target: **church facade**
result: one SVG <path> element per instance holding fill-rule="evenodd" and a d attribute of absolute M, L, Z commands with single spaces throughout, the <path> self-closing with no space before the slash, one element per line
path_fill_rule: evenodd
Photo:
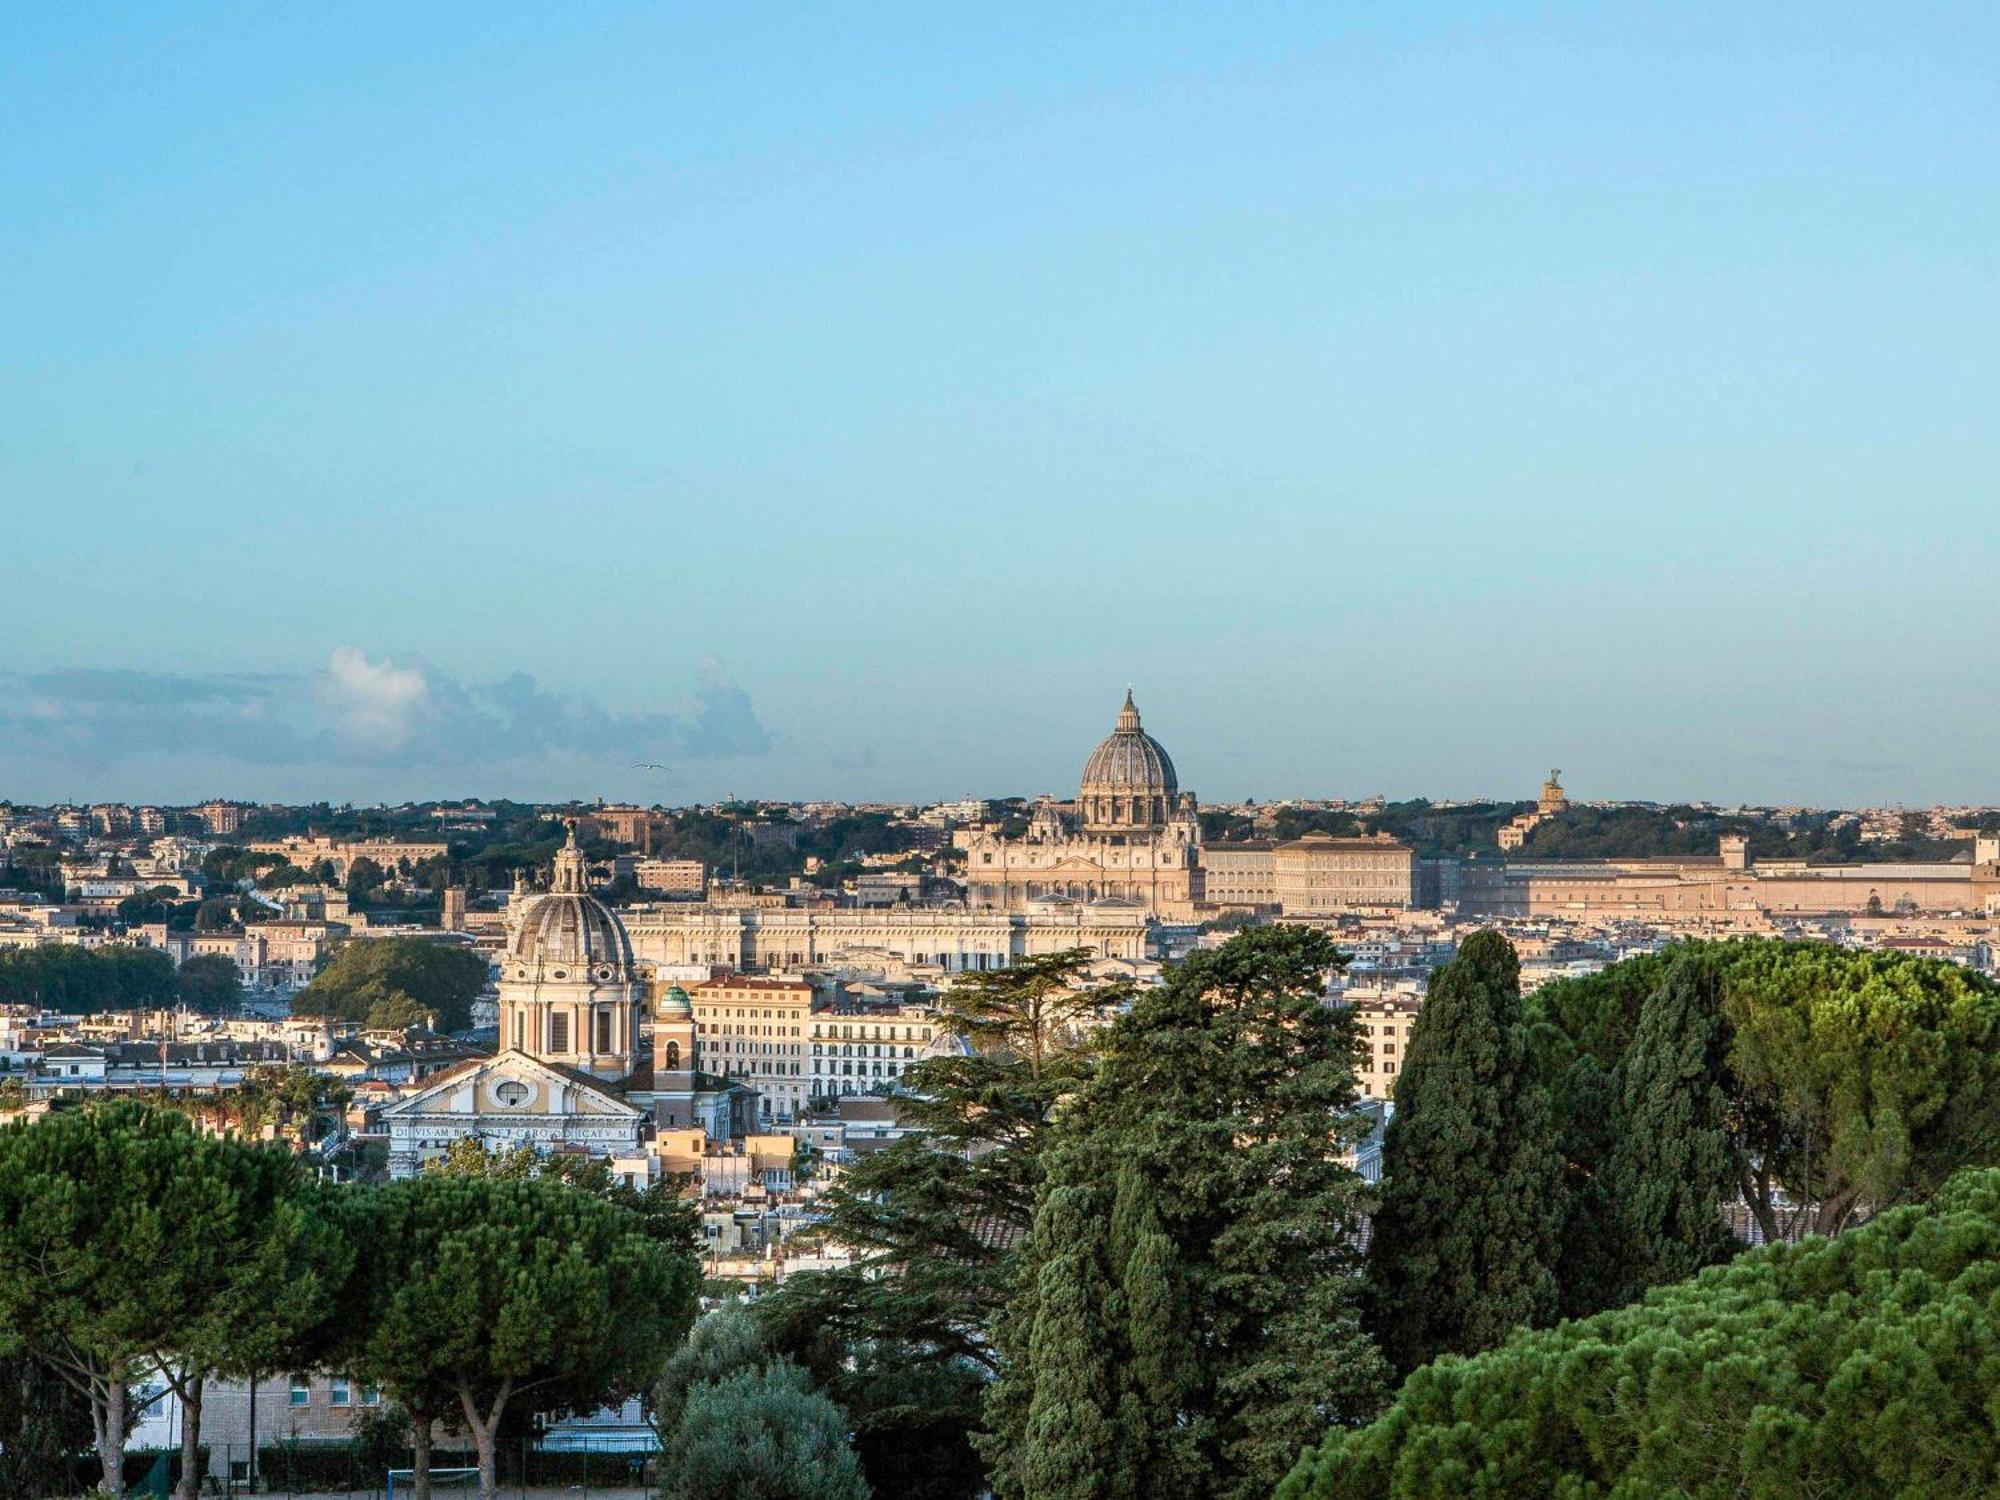
<path fill-rule="evenodd" d="M 644 1149 L 648 1113 L 590 1075 L 509 1049 L 494 1057 L 471 1060 L 434 1077 L 423 1089 L 385 1108 L 382 1119 L 389 1138 L 388 1172 L 396 1178 L 414 1175 L 459 1139 L 473 1137 L 494 1153 L 526 1145 L 543 1154 L 563 1149 L 611 1159 L 615 1171 L 642 1179 L 651 1175 Z"/>
<path fill-rule="evenodd" d="M 1190 921 L 1203 897 L 1201 836 L 1195 797 L 1180 789 L 1173 763 L 1165 748 L 1145 730 L 1129 690 L 1111 732 L 1086 761 L 1073 815 L 1045 800 L 1035 808 L 1025 837 L 1006 838 L 989 829 L 961 830 L 954 842 L 965 858 L 966 905 L 975 910 L 1021 911 L 1042 902 L 1128 902 L 1160 921 Z"/>
<path fill-rule="evenodd" d="M 548 891 L 517 890 L 508 940 L 499 960 L 499 1054 L 459 1065 L 383 1110 L 392 1177 L 412 1176 L 459 1139 L 473 1138 L 495 1152 L 525 1145 L 540 1152 L 575 1151 L 609 1159 L 627 1179 L 650 1180 L 653 1163 L 645 1148 L 652 1116 L 644 1094 L 627 1097 L 634 1084 L 649 1083 L 650 1053 L 642 1043 L 641 1024 L 646 993 L 623 925 L 616 914 L 588 893 L 587 865 L 573 830 L 555 860 Z"/>

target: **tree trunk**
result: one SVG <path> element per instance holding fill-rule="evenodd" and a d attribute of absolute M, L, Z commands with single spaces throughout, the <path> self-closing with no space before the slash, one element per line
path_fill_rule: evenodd
<path fill-rule="evenodd" d="M 431 1454 L 433 1431 L 433 1417 L 413 1413 L 413 1500 L 431 1500 Z"/>
<path fill-rule="evenodd" d="M 1740 1182 L 1742 1194 L 1757 1223 L 1766 1243 L 1776 1243 L 1781 1236 L 1770 1194 L 1769 1175 L 1760 1168 L 1753 1173 L 1745 1175 Z"/>
<path fill-rule="evenodd" d="M 1813 1223 L 1813 1232 L 1829 1237 L 1835 1236 L 1846 1228 L 1861 1202 L 1862 1194 L 1860 1187 L 1847 1187 L 1823 1200 L 1818 1206 Z"/>
<path fill-rule="evenodd" d="M 115 1500 L 122 1500 L 125 1493 L 123 1477 L 124 1450 L 126 1438 L 126 1388 L 120 1375 L 93 1377 L 91 1399 L 95 1444 L 102 1471 L 101 1488 Z"/>
<path fill-rule="evenodd" d="M 479 1500 L 497 1500 L 496 1447 L 501 1420 L 513 1383 L 511 1378 L 502 1382 L 490 1411 L 482 1416 L 469 1391 L 461 1389 L 461 1405 L 476 1446 L 479 1474 Z"/>
<path fill-rule="evenodd" d="M 203 1475 L 199 1472 L 201 1428 L 204 1379 L 198 1372 L 184 1377 L 176 1386 L 182 1402 L 181 1472 L 176 1492 L 177 1500 L 199 1500 Z"/>

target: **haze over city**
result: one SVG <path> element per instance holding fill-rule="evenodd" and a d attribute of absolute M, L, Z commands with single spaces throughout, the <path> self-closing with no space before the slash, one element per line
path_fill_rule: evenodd
<path fill-rule="evenodd" d="M 468 7 L 118 13 L 10 7 L 0 32 L 0 467 L 8 628 L 0 659 L 0 790 L 20 798 L 773 797 L 917 798 L 1062 790 L 1130 684 L 1203 797 L 1525 795 L 1551 763 L 1579 796 L 1849 805 L 1989 800 L 2000 696 L 1993 656 L 1997 434 L 1995 15 L 1988 7 L 1611 8 L 1585 17 L 1523 7 L 1009 7 L 1002 12 L 897 5 L 814 13 Z"/>

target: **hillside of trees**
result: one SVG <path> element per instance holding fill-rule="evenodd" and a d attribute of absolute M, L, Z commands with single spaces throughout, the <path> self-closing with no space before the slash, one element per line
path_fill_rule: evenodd
<path fill-rule="evenodd" d="M 190 959 L 178 972 L 164 951 L 117 944 L 88 949 L 74 944 L 47 944 L 24 948 L 0 949 L 0 1004 L 34 1005 L 60 1014 L 83 1015 L 103 1010 L 171 1008 L 180 1004 L 209 1015 L 231 1015 L 241 999 L 241 981 L 233 960 L 212 954 Z"/>
<path fill-rule="evenodd" d="M 1943 861 L 1970 855 L 1970 840 L 1935 840 L 1926 833 L 1927 820 L 1915 813 L 1906 817 L 1901 835 L 1891 841 L 1863 841 L 1858 823 L 1848 820 L 1835 827 L 1837 813 L 1819 812 L 1797 815 L 1787 826 L 1768 819 L 1721 815 L 1708 810 L 1682 806 L 1606 808 L 1576 807 L 1533 828 L 1522 850 L 1526 856 L 1553 858 L 1628 858 L 1661 855 L 1715 854 L 1722 835 L 1744 835 L 1753 858 L 1805 860 L 1819 864 L 1862 860 Z"/>

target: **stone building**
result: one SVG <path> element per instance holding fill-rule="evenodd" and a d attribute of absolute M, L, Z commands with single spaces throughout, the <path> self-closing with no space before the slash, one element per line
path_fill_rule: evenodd
<path fill-rule="evenodd" d="M 1312 835 L 1278 845 L 1272 854 L 1277 905 L 1283 916 L 1294 917 L 1405 910 L 1415 901 L 1415 853 L 1410 847 L 1386 834 L 1347 837 Z"/>
<path fill-rule="evenodd" d="M 1112 898 L 1135 902 L 1151 917 L 1173 921 L 1191 920 L 1202 895 L 1201 836 L 1194 794 L 1181 791 L 1172 761 L 1160 742 L 1146 733 L 1129 690 L 1112 730 L 1087 759 L 1073 816 L 1046 801 L 1037 806 L 1025 837 L 1007 839 L 991 829 L 961 830 L 953 840 L 966 859 L 967 904 L 974 909 L 1015 911 L 1048 897 L 1085 901 Z"/>
<path fill-rule="evenodd" d="M 499 958 L 499 1054 L 453 1067 L 383 1110 L 391 1176 L 409 1176 L 460 1138 L 474 1138 L 495 1150 L 527 1145 L 539 1151 L 574 1150 L 605 1158 L 628 1180 L 647 1181 L 656 1164 L 645 1151 L 649 1110 L 625 1095 L 624 1086 L 644 1081 L 640 1065 L 652 1061 L 640 1038 L 646 987 L 638 975 L 629 938 L 617 915 L 588 893 L 585 862 L 573 830 L 556 857 L 549 891 L 517 899 L 506 945 Z"/>
<path fill-rule="evenodd" d="M 522 904 L 501 959 L 498 985 L 501 1045 L 611 1081 L 628 1078 L 641 1060 L 640 1028 L 645 996 L 626 929 L 616 914 L 588 893 L 585 859 L 572 830 L 565 846 L 556 854 L 551 890 Z"/>
<path fill-rule="evenodd" d="M 1407 1057 L 1409 1039 L 1423 1002 L 1422 988 L 1411 980 L 1386 984 L 1352 987 L 1345 992 L 1341 1002 L 1352 1008 L 1365 1050 L 1357 1062 L 1357 1081 L 1364 1096 L 1387 1101 L 1393 1099 L 1396 1078 Z"/>
<path fill-rule="evenodd" d="M 1082 902 L 1042 899 L 1019 911 L 971 910 L 955 907 L 843 908 L 674 904 L 627 908 L 623 923 L 639 960 L 665 966 L 706 965 L 755 974 L 827 964 L 855 951 L 888 955 L 903 963 L 953 973 L 1005 968 L 1015 960 L 1082 946 L 1106 957 L 1138 960 L 1145 956 L 1148 922 L 1144 906 L 1126 899 Z"/>
<path fill-rule="evenodd" d="M 961 1044 L 939 1026 L 934 1012 L 918 1006 L 871 1006 L 835 1004 L 814 1013 L 810 1020 L 811 1071 L 809 1096 L 832 1099 L 895 1087 L 903 1072 L 920 1061 Z"/>
<path fill-rule="evenodd" d="M 1205 845 L 1202 851 L 1204 900 L 1218 910 L 1244 910 L 1260 914 L 1278 911 L 1276 842 L 1269 840 L 1243 840 Z"/>
<path fill-rule="evenodd" d="M 1419 904 L 1418 863 L 1413 849 L 1387 834 L 1341 837 L 1311 834 L 1289 841 L 1252 840 L 1206 844 L 1201 851 L 1205 908 L 1216 910 L 1243 910 L 1260 914 L 1305 917 L 1403 911 Z"/>
<path fill-rule="evenodd" d="M 609 1159 L 619 1174 L 642 1183 L 650 1179 L 654 1166 L 644 1150 L 648 1113 L 589 1074 L 509 1049 L 495 1057 L 473 1059 L 434 1077 L 425 1087 L 382 1109 L 382 1122 L 389 1138 L 388 1168 L 392 1177 L 411 1176 L 461 1138 L 472 1137 L 495 1152 L 527 1145 L 541 1153 L 567 1149 Z"/>
<path fill-rule="evenodd" d="M 1594 919 L 1785 917 L 1898 911 L 2000 915 L 2000 838 L 1980 837 L 1970 861 L 1915 863 L 1864 862 L 1814 865 L 1798 859 L 1755 861 L 1741 836 L 1725 836 L 1716 854 L 1589 860 L 1483 860 L 1467 862 L 1461 871 L 1459 910 L 1470 916 Z"/>
<path fill-rule="evenodd" d="M 789 1122 L 802 1113 L 809 1096 L 806 1035 L 816 990 L 802 981 L 728 976 L 693 986 L 688 992 L 696 1025 L 696 1043 L 701 1067 L 708 1072 L 746 1084 L 759 1094 L 759 1110 L 765 1122 Z"/>
<path fill-rule="evenodd" d="M 1559 782 L 1560 770 L 1551 770 L 1548 780 L 1541 786 L 1535 812 L 1518 815 L 1497 831 L 1497 842 L 1501 850 L 1511 852 L 1521 849 L 1532 830 L 1543 822 L 1561 815 L 1568 807 L 1567 793 Z"/>

